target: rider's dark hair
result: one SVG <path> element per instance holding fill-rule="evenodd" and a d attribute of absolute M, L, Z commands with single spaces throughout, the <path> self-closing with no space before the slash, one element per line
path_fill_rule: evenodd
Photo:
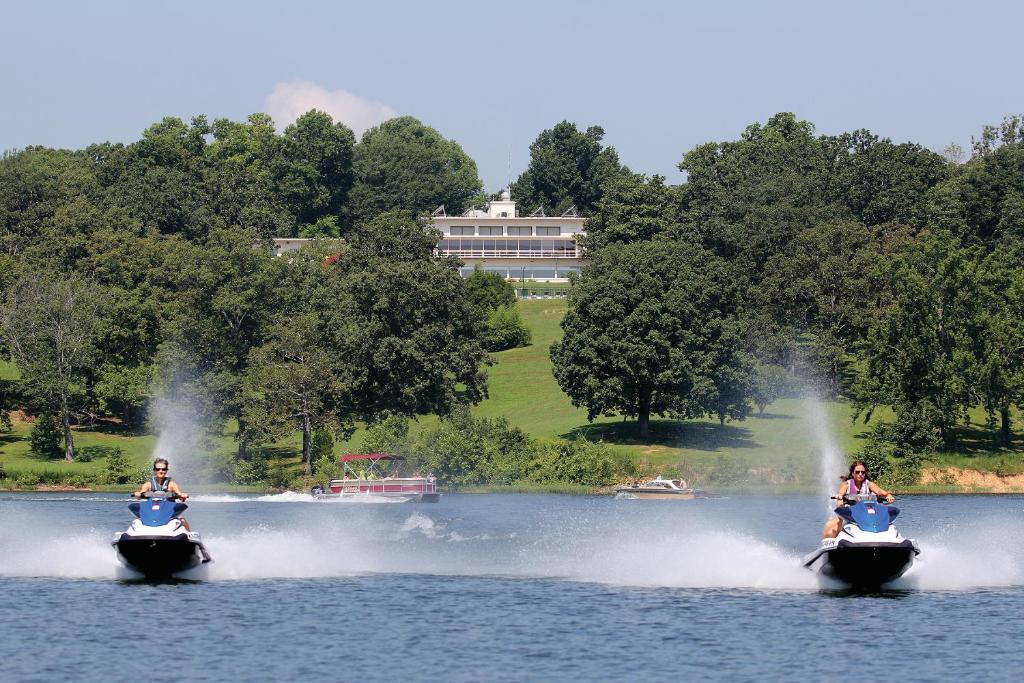
<path fill-rule="evenodd" d="M 853 476 L 854 469 L 859 465 L 863 466 L 865 471 L 865 480 L 869 480 L 869 469 L 867 464 L 862 460 L 856 460 L 851 463 L 849 467 L 849 471 L 848 475 L 840 476 L 841 480 L 846 481 L 850 480 Z"/>
<path fill-rule="evenodd" d="M 169 468 L 169 463 L 167 459 L 163 458 L 158 458 L 154 460 L 153 464 L 154 470 L 158 464 L 162 463 L 166 466 L 165 467 Z"/>

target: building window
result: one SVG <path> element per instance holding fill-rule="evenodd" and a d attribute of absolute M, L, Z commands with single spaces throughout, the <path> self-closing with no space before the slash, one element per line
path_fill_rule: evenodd
<path fill-rule="evenodd" d="M 538 226 L 536 235 L 541 236 L 561 236 L 561 231 L 560 227 L 542 227 Z"/>
<path fill-rule="evenodd" d="M 460 227 L 452 226 L 450 234 L 453 235 L 474 235 L 474 227 L 470 226 L 464 227 Z"/>
<path fill-rule="evenodd" d="M 532 236 L 532 227 L 517 227 L 509 226 L 507 235 L 512 236 Z"/>
<path fill-rule="evenodd" d="M 503 228 L 499 226 L 481 226 L 479 229 L 479 235 L 484 236 L 498 236 L 503 235 Z"/>

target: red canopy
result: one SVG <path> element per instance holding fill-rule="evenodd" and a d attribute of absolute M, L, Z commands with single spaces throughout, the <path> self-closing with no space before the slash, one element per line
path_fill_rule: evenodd
<path fill-rule="evenodd" d="M 340 462 L 346 462 L 354 460 L 364 460 L 377 461 L 381 460 L 398 461 L 403 461 L 407 458 L 398 455 L 382 454 L 349 454 L 340 456 Z"/>

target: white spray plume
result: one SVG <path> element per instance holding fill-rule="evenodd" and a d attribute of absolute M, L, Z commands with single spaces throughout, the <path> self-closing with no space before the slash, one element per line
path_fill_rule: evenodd
<path fill-rule="evenodd" d="M 844 467 L 844 459 L 840 449 L 834 441 L 831 423 L 822 401 L 817 396 L 812 396 L 806 401 L 808 416 L 819 455 L 819 480 L 821 491 L 826 501 L 827 511 L 830 516 L 833 506 L 828 499 L 836 488 L 837 477 L 842 471 Z"/>

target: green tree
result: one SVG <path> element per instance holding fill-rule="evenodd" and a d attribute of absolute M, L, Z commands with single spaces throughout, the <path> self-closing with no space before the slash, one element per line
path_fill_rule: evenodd
<path fill-rule="evenodd" d="M 40 234 L 48 223 L 64 208 L 78 200 L 87 203 L 100 191 L 96 176 L 83 155 L 63 150 L 54 150 L 41 147 L 31 147 L 19 152 L 5 153 L 0 158 L 0 253 L 15 254 L 23 252 Z M 63 238 L 73 237 L 65 234 Z"/>
<path fill-rule="evenodd" d="M 601 147 L 604 131 L 600 126 L 592 126 L 581 132 L 573 122 L 562 121 L 550 129 L 542 131 L 530 147 L 531 160 L 527 169 L 511 186 L 512 196 L 516 199 L 521 212 L 530 212 L 539 207 L 556 216 L 573 204 L 585 216 L 594 209 L 602 193 L 602 187 L 610 178 L 629 171 L 620 164 L 617 153 L 612 147 Z"/>
<path fill-rule="evenodd" d="M 242 383 L 252 350 L 263 344 L 274 312 L 278 310 L 283 290 L 280 286 L 285 261 L 271 256 L 268 249 L 257 248 L 257 238 L 251 231 L 223 229 L 212 232 L 207 242 L 201 246 L 179 241 L 170 243 L 163 253 L 162 268 L 153 276 L 161 279 L 157 285 L 172 295 L 166 303 L 163 330 L 164 346 L 175 345 L 179 350 L 167 349 L 163 359 L 185 364 L 187 371 L 164 366 L 161 370 L 165 377 L 176 377 L 175 382 L 200 382 L 213 396 L 217 414 L 222 418 L 233 417 L 238 421 L 238 458 L 247 456 L 248 428 L 242 406 Z"/>
<path fill-rule="evenodd" d="M 163 234 L 177 234 L 191 240 L 204 240 L 212 229 L 226 226 L 213 207 L 208 185 L 209 165 L 206 158 L 206 138 L 212 131 L 204 116 L 193 118 L 191 125 L 175 117 L 168 117 L 146 129 L 141 139 L 124 148 L 116 148 L 102 160 L 104 176 L 107 180 L 105 199 L 106 205 L 123 209 L 128 216 L 156 229 Z"/>
<path fill-rule="evenodd" d="M 586 222 L 587 234 L 581 241 L 582 245 L 589 250 L 593 251 L 611 243 L 628 243 L 651 239 L 659 235 L 682 230 L 679 224 L 679 198 L 676 190 L 664 184 L 664 177 L 656 175 L 650 178 L 638 174 L 622 173 L 608 179 L 602 187 L 602 193 Z"/>
<path fill-rule="evenodd" d="M 431 211 L 442 204 L 450 214 L 461 213 L 466 202 L 483 188 L 475 163 L 455 141 L 445 139 L 434 129 L 409 116 L 392 119 L 366 131 L 354 151 L 353 169 L 354 185 L 351 192 L 350 214 L 355 224 L 370 220 L 382 213 L 398 210 L 414 214 Z"/>
<path fill-rule="evenodd" d="M 330 305 L 322 311 L 336 358 L 351 375 L 351 386 L 339 413 L 373 423 L 388 415 L 449 414 L 458 404 L 479 402 L 486 394 L 486 378 L 481 368 L 487 359 L 480 340 L 481 324 L 468 299 L 454 260 L 435 257 L 432 252 L 436 231 L 426 230 L 422 222 L 396 214 L 387 214 L 360 226 L 335 265 L 340 277 L 331 280 Z"/>
<path fill-rule="evenodd" d="M 61 427 L 56 415 L 51 412 L 43 412 L 37 416 L 33 424 L 30 436 L 30 448 L 31 452 L 43 457 L 57 457 L 63 455 L 61 447 Z"/>
<path fill-rule="evenodd" d="M 813 123 L 798 120 L 792 113 L 778 113 L 765 124 L 750 124 L 737 141 L 704 143 L 685 154 L 678 168 L 687 173 L 687 182 L 680 190 L 685 219 L 696 226 L 706 245 L 719 255 L 733 263 L 743 280 L 756 283 L 764 263 L 773 256 L 784 251 L 791 238 L 801 230 L 827 221 L 848 216 L 848 209 L 829 199 L 828 164 L 822 141 L 814 135 Z"/>
<path fill-rule="evenodd" d="M 979 138 L 974 140 L 972 159 L 963 166 L 958 186 L 970 237 L 992 246 L 1005 235 L 1017 235 L 1022 212 L 1020 196 L 1024 196 L 1024 116 L 1009 116 L 998 126 L 985 126 Z"/>
<path fill-rule="evenodd" d="M 895 144 L 887 139 L 881 139 L 865 129 L 832 137 L 822 137 L 825 152 L 833 163 L 827 177 L 830 196 L 848 207 L 856 219 L 868 225 L 892 223 L 922 225 L 928 191 L 949 177 L 949 167 L 941 156 L 918 144 L 911 143 Z"/>
<path fill-rule="evenodd" d="M 328 218 L 337 218 L 347 203 L 353 183 L 353 158 L 355 142 L 353 131 L 341 123 L 334 123 L 328 114 L 312 109 L 284 130 L 282 155 L 284 163 L 274 166 L 276 190 L 300 226 L 314 225 Z"/>
<path fill-rule="evenodd" d="M 890 300 L 883 302 L 879 317 L 871 326 L 864 345 L 864 364 L 856 389 L 858 410 L 869 410 L 876 405 L 890 405 L 900 413 L 919 415 L 931 420 L 948 445 L 953 437 L 951 427 L 966 416 L 969 407 L 978 404 L 975 379 L 984 330 L 978 269 L 981 258 L 979 249 L 962 249 L 953 235 L 944 233 L 937 235 L 926 234 L 897 254 L 889 265 L 885 290 Z"/>
<path fill-rule="evenodd" d="M 566 336 L 550 349 L 556 380 L 576 406 L 586 407 L 590 418 L 617 413 L 638 418 L 640 436 L 647 438 L 651 413 L 689 418 L 710 414 L 741 419 L 748 411 L 749 359 L 742 350 L 740 325 L 736 316 L 738 293 L 728 264 L 698 247 L 681 242 L 657 241 L 605 247 L 598 253 L 571 290 L 568 312 L 562 324 Z"/>
<path fill-rule="evenodd" d="M 337 417 L 333 408 L 339 394 L 344 391 L 345 378 L 333 362 L 331 350 L 325 345 L 321 322 L 313 313 L 289 316 L 270 328 L 267 342 L 252 351 L 244 379 L 243 413 L 247 427 L 252 431 L 248 437 L 259 441 L 280 439 L 298 428 L 302 434 L 302 461 L 306 476 L 312 475 L 313 449 L 313 435 L 318 430 L 337 425 Z"/>
<path fill-rule="evenodd" d="M 975 381 L 981 401 L 992 423 L 999 419 L 998 440 L 1000 446 L 1009 447 L 1011 438 L 1010 406 L 1024 404 L 1024 246 L 1017 244 L 995 251 L 987 256 L 981 266 L 979 274 L 982 291 L 983 336 L 978 358 Z"/>
<path fill-rule="evenodd" d="M 829 223 L 802 230 L 793 238 L 785 253 L 776 254 L 766 262 L 762 281 L 749 296 L 754 308 L 770 310 L 773 323 L 784 326 L 785 333 L 793 337 L 802 332 L 810 332 L 815 340 L 812 354 L 829 395 L 839 395 L 852 344 L 864 338 L 871 319 L 871 312 L 881 284 L 876 273 L 880 258 L 880 250 L 870 231 L 855 220 Z M 764 335 L 764 326 L 758 326 L 757 335 Z"/>
<path fill-rule="evenodd" d="M 77 275 L 63 276 L 44 275 L 33 279 L 24 276 L 8 294 L 8 305 L 0 311 L 0 329 L 21 373 L 23 389 L 32 401 L 46 410 L 56 413 L 63 427 L 66 461 L 74 459 L 74 442 L 71 426 L 86 398 L 85 379 L 98 354 L 96 344 L 103 326 L 107 303 L 106 292 L 94 282 Z"/>
<path fill-rule="evenodd" d="M 430 262 L 433 258 L 433 252 L 442 235 L 425 216 L 412 218 L 410 214 L 400 211 L 383 213 L 355 227 L 346 240 L 352 249 L 344 253 L 346 264 L 352 264 L 356 267 L 369 267 L 370 263 L 405 262 Z M 440 261 L 452 267 L 456 262 L 453 258 Z"/>

